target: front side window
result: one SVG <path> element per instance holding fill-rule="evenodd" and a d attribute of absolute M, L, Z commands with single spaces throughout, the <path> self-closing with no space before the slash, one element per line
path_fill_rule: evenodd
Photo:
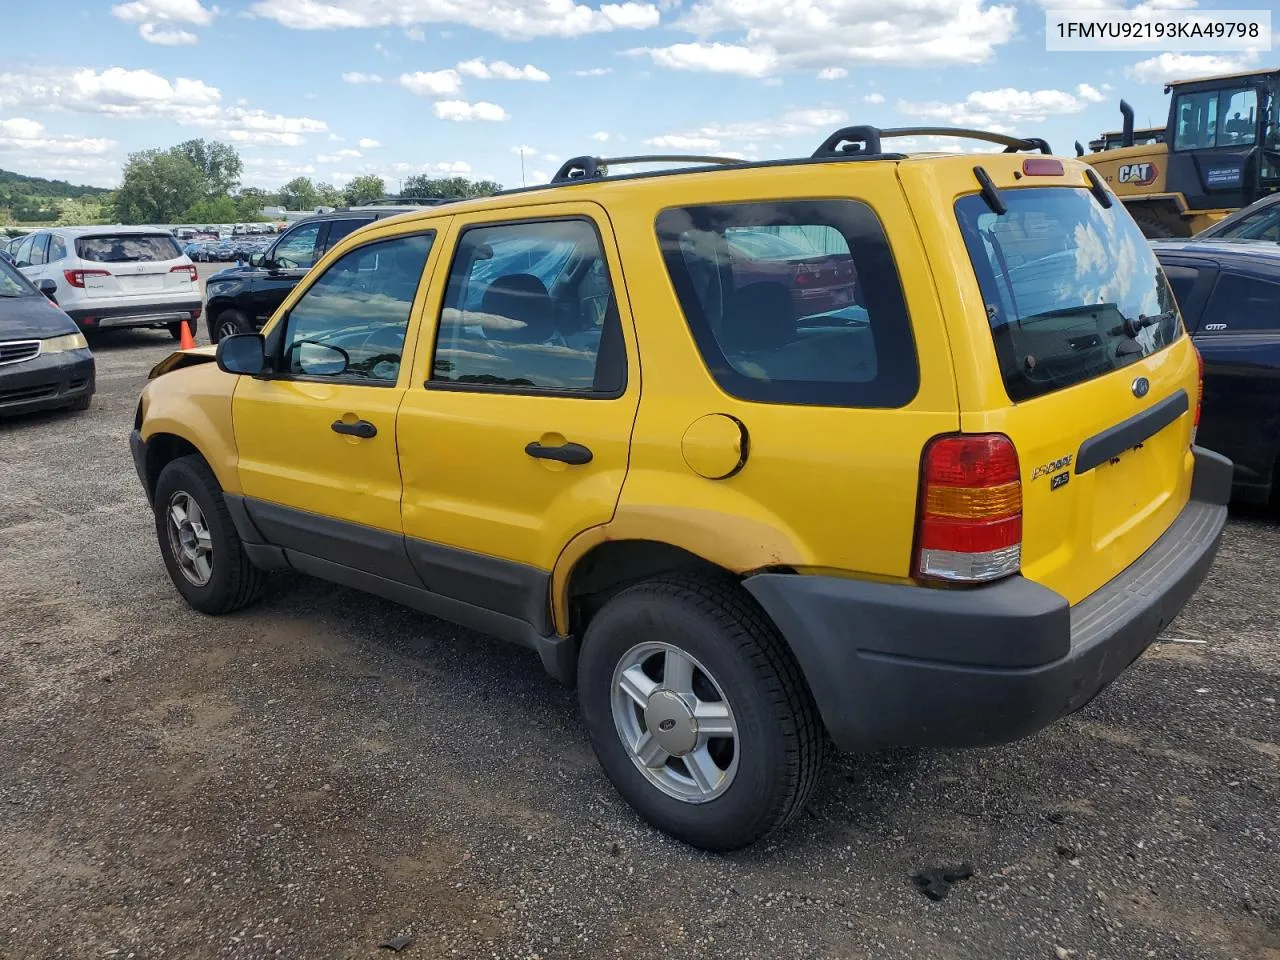
<path fill-rule="evenodd" d="M 997 216 L 979 194 L 968 195 L 955 202 L 956 214 L 982 294 L 1005 387 L 1013 402 L 1026 400 L 1103 375 L 1165 348 L 1180 335 L 1181 326 L 1173 294 L 1145 237 L 1119 202 L 1106 210 L 1083 188 L 1037 187 L 1001 191 L 1008 211 Z"/>
<path fill-rule="evenodd" d="M 32 245 L 34 238 L 33 236 L 27 236 L 19 242 L 13 255 L 15 262 L 19 265 L 29 265 Z"/>
<path fill-rule="evenodd" d="M 1255 213 L 1245 217 L 1215 236 L 1219 239 L 1247 239 L 1280 242 L 1280 203 L 1274 203 Z"/>
<path fill-rule="evenodd" d="M 1237 88 L 1231 90 L 1209 91 L 1182 94 L 1177 97 L 1175 107 L 1175 136 L 1174 149 L 1179 151 L 1254 144 L 1256 137 L 1257 115 L 1257 93 L 1251 88 Z"/>
<path fill-rule="evenodd" d="M 777 403 L 865 407 L 905 406 L 916 394 L 919 378 L 914 343 L 902 288 L 884 230 L 871 207 L 854 200 L 817 200 L 716 205 L 668 209 L 658 216 L 657 229 L 666 267 L 686 320 L 709 371 L 724 390 L 743 399 Z"/>
<path fill-rule="evenodd" d="M 1276 309 L 1280 301 L 1280 282 L 1225 272 L 1219 279 L 1206 312 L 1206 318 L 1221 327 L 1215 332 L 1222 334 L 1245 331 L 1280 330 L 1280 312 Z"/>
<path fill-rule="evenodd" d="M 307 269 L 314 265 L 316 258 L 316 245 L 322 223 L 317 222 L 300 227 L 281 238 L 274 251 L 273 258 L 278 267 L 288 269 Z"/>
<path fill-rule="evenodd" d="M 573 393 L 595 396 L 615 396 L 625 388 L 625 354 L 616 302 L 596 227 L 588 220 L 571 219 L 477 227 L 467 230 L 460 239 L 445 294 L 431 378 L 434 383 Z"/>
<path fill-rule="evenodd" d="M 330 377 L 370 384 L 391 385 L 397 382 L 409 317 L 433 238 L 429 233 L 375 242 L 353 249 L 332 264 L 306 291 L 288 313 L 281 368 L 288 374 L 316 377 Z"/>

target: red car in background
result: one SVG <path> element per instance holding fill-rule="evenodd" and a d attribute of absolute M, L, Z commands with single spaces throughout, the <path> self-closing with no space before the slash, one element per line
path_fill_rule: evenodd
<path fill-rule="evenodd" d="M 754 282 L 782 282 L 790 289 L 797 319 L 839 310 L 859 303 L 855 266 L 849 253 L 821 253 L 797 240 L 763 229 L 740 228 L 726 231 L 726 240 L 731 251 L 735 285 L 741 287 Z"/>

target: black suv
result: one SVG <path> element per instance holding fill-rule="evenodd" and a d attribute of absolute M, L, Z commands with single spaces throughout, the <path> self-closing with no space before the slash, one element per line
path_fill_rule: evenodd
<path fill-rule="evenodd" d="M 1196 443 L 1229 457 L 1235 465 L 1233 495 L 1237 500 L 1263 504 L 1280 494 L 1280 245 L 1274 242 L 1194 239 L 1181 241 L 1156 241 L 1151 244 L 1170 282 L 1185 323 L 1203 359 L 1205 375 L 1201 417 Z"/>
<path fill-rule="evenodd" d="M 238 333 L 254 332 L 262 327 L 310 268 L 337 242 L 354 231 L 377 220 L 416 210 L 447 201 L 439 200 L 423 200 L 401 205 L 373 205 L 343 209 L 298 220 L 278 236 L 265 253 L 251 255 L 248 262 L 219 272 L 208 278 L 205 289 L 206 302 L 205 313 L 212 342 L 216 343 L 223 337 Z"/>

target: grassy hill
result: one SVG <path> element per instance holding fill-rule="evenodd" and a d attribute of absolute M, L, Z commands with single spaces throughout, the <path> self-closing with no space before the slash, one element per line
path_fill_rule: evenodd
<path fill-rule="evenodd" d="M 95 201 L 112 191 L 104 188 L 72 184 L 66 181 L 27 176 L 0 169 L 0 218 L 7 210 L 8 218 L 20 222 L 41 222 L 55 220 L 58 216 L 58 201 L 72 199 Z"/>

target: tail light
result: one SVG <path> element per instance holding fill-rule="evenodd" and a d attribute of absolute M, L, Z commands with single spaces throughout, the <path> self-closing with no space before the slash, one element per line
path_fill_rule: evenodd
<path fill-rule="evenodd" d="M 808 286 L 810 282 L 810 278 L 808 274 L 801 273 L 796 275 L 795 282 L 797 286 Z"/>
<path fill-rule="evenodd" d="M 193 283 L 198 281 L 198 275 L 197 268 L 192 264 L 175 266 L 171 268 L 170 273 L 186 273 Z"/>
<path fill-rule="evenodd" d="M 1204 389 L 1204 373 L 1205 367 L 1202 353 L 1193 344 L 1192 348 L 1197 360 L 1198 374 L 1198 388 L 1191 440 L 1194 445 L 1200 421 Z"/>
<path fill-rule="evenodd" d="M 1022 504 L 1019 461 L 1011 439 L 999 434 L 943 436 L 930 442 L 923 455 L 915 572 L 920 579 L 962 583 L 986 582 L 1014 574 L 1021 568 Z"/>
<path fill-rule="evenodd" d="M 110 272 L 105 270 L 86 270 L 74 269 L 72 270 L 64 270 L 63 274 L 67 283 L 74 287 L 80 288 L 84 288 L 85 284 L 85 279 L 89 277 L 101 277 L 110 276 Z"/>

